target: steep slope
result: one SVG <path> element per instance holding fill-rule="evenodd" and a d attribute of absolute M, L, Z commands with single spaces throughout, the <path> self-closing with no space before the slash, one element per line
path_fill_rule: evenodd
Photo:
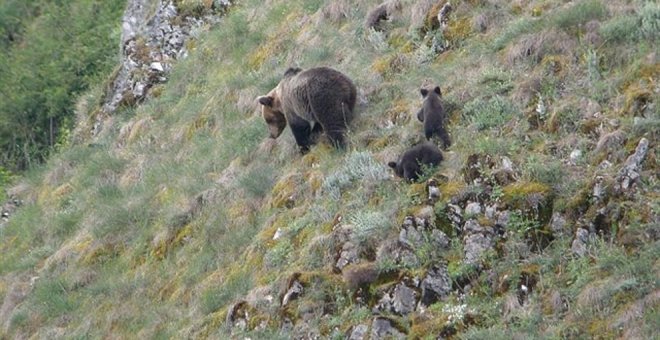
<path fill-rule="evenodd" d="M 167 82 L 153 87 L 144 103 L 99 116 L 100 88 L 80 100 L 78 142 L 52 158 L 44 168 L 28 175 L 14 191 L 25 202 L 0 230 L 0 333 L 7 337 L 228 338 L 476 338 L 650 338 L 658 328 L 658 163 L 657 53 L 660 5 L 642 1 L 458 1 L 442 20 L 434 19 L 444 2 L 400 0 L 385 5 L 387 18 L 374 29 L 364 28 L 368 12 L 380 4 L 376 1 L 246 0 L 232 7 L 221 21 L 189 43 L 187 58 L 176 63 Z M 254 99 L 274 88 L 287 66 L 305 66 L 330 65 L 353 78 L 359 90 L 358 119 L 350 134 L 350 150 L 336 151 L 323 140 L 304 156 L 300 155 L 289 132 L 271 141 Z M 423 179 L 435 178 L 441 197 L 429 200 L 426 182 L 408 183 L 394 178 L 385 164 L 424 137 L 415 115 L 421 104 L 419 87 L 440 84 L 453 143 L 439 169 L 429 169 Z M 89 124 L 97 119 L 104 123 L 97 135 L 88 135 Z M 180 6 L 205 1 L 177 1 Z"/>

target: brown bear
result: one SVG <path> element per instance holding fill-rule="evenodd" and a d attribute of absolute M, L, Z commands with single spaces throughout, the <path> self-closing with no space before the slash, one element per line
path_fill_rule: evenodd
<path fill-rule="evenodd" d="M 278 85 L 265 96 L 261 96 L 257 99 L 262 106 L 262 115 L 269 128 L 271 138 L 278 138 L 288 123 L 301 152 L 307 152 L 312 141 L 312 134 L 324 131 L 330 141 L 335 147 L 343 149 L 346 145 L 345 133 L 354 117 L 354 109 L 356 101 L 356 88 L 351 79 L 339 71 L 325 67 L 318 67 L 305 70 L 298 68 L 289 68 Z"/>
<path fill-rule="evenodd" d="M 389 162 L 388 165 L 395 170 L 396 175 L 411 181 L 416 181 L 423 172 L 423 167 L 438 166 L 443 159 L 443 155 L 436 145 L 428 141 L 416 145 L 405 151 L 398 162 Z"/>
<path fill-rule="evenodd" d="M 441 103 L 441 92 L 440 87 L 436 86 L 432 92 L 424 88 L 419 89 L 423 99 L 422 109 L 417 114 L 417 118 L 424 123 L 424 130 L 427 140 L 429 140 L 435 135 L 439 136 L 443 143 L 443 148 L 448 148 L 451 144 L 449 137 L 444 125 L 446 117 L 445 116 L 445 112 Z"/>

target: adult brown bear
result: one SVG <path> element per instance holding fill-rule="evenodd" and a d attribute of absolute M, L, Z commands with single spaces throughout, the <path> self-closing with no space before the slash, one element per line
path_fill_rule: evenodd
<path fill-rule="evenodd" d="M 312 133 L 324 131 L 331 143 L 338 148 L 346 148 L 346 138 L 345 133 L 354 117 L 354 109 L 356 101 L 356 88 L 352 80 L 339 71 L 325 67 L 318 67 L 305 70 L 298 68 L 289 68 L 278 85 L 265 96 L 261 96 L 257 99 L 262 106 L 262 115 L 269 128 L 271 138 L 278 138 L 288 123 L 302 153 L 308 152 Z"/>

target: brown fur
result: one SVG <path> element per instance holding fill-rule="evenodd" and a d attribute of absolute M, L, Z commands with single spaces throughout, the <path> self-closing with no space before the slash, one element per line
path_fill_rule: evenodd
<path fill-rule="evenodd" d="M 365 22 L 365 27 L 373 29 L 379 31 L 383 29 L 380 21 L 387 20 L 391 20 L 395 13 L 401 10 L 401 4 L 399 0 L 390 0 L 382 3 L 370 11 L 367 15 Z"/>
<path fill-rule="evenodd" d="M 288 123 L 302 152 L 307 152 L 315 134 L 323 131 L 334 145 L 339 148 L 346 147 L 345 133 L 354 117 L 354 109 L 356 101 L 356 88 L 351 79 L 340 72 L 326 67 L 319 67 L 306 70 L 291 68 L 287 70 L 277 87 L 264 96 L 257 98 L 262 106 L 262 115 L 269 127 L 271 138 L 278 138 Z"/>
<path fill-rule="evenodd" d="M 443 156 L 440 150 L 432 142 L 423 142 L 405 151 L 398 162 L 389 162 L 388 165 L 395 170 L 396 175 L 411 181 L 416 181 L 422 173 L 422 165 L 429 166 L 438 166 L 443 159 Z"/>
<path fill-rule="evenodd" d="M 441 89 L 437 86 L 430 90 L 423 88 L 419 90 L 424 100 L 422 108 L 417 115 L 418 120 L 424 123 L 424 130 L 427 140 L 431 140 L 434 135 L 440 137 L 443 143 L 443 146 L 446 150 L 451 144 L 450 139 L 445 127 L 445 122 L 446 116 L 445 111 L 441 103 Z"/>

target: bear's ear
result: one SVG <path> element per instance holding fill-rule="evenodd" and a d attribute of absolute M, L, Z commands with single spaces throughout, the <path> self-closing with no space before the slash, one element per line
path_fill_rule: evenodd
<path fill-rule="evenodd" d="M 428 93 L 428 90 L 424 88 L 422 88 L 421 87 L 420 92 L 423 97 L 426 97 Z"/>
<path fill-rule="evenodd" d="M 260 96 L 258 99 L 259 103 L 263 105 L 268 107 L 272 107 L 274 99 L 273 97 L 269 96 Z"/>
<path fill-rule="evenodd" d="M 388 161 L 388 166 L 394 169 L 396 169 L 397 165 L 397 163 L 392 161 L 390 161 L 389 163 Z"/>
<path fill-rule="evenodd" d="M 441 91 L 439 86 L 437 86 L 434 88 L 434 92 L 438 94 L 439 95 L 441 95 Z"/>
<path fill-rule="evenodd" d="M 283 76 L 286 78 L 297 74 L 302 71 L 302 69 L 297 67 L 291 67 L 286 70 Z"/>

